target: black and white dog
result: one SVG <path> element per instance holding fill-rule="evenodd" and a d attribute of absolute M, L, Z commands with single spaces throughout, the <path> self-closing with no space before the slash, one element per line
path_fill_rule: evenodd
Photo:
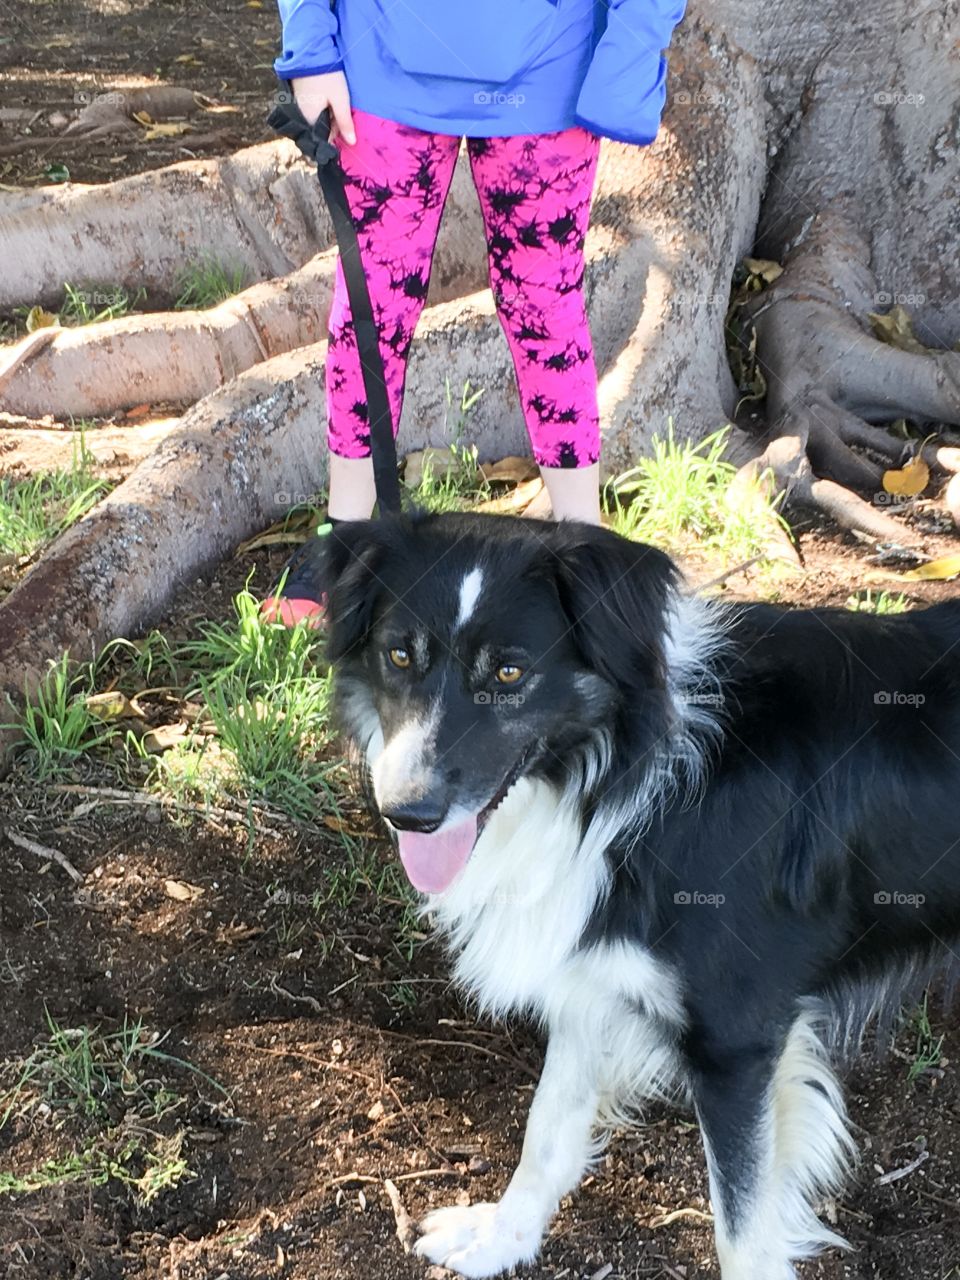
<path fill-rule="evenodd" d="M 960 601 L 897 617 L 753 605 L 730 609 L 682 593 L 673 563 L 659 551 L 584 525 L 446 514 L 341 525 L 328 537 L 319 570 L 329 591 L 330 646 L 341 722 L 366 759 L 378 808 L 398 835 L 401 862 L 449 940 L 457 977 L 492 1015 L 524 1010 L 542 1020 L 550 1039 L 517 1170 L 499 1203 L 438 1209 L 423 1222 L 419 1254 L 470 1277 L 486 1277 L 534 1257 L 560 1198 L 575 1186 L 598 1148 L 597 1135 L 650 1096 L 683 1092 L 703 1128 L 722 1280 L 789 1280 L 796 1260 L 843 1241 L 816 1218 L 813 1204 L 840 1181 L 855 1152 L 831 1058 L 884 1009 L 896 1008 L 911 978 L 922 979 L 950 958 L 960 930 Z"/>

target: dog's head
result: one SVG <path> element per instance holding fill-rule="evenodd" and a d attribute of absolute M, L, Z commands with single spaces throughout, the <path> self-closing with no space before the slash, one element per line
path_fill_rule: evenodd
<path fill-rule="evenodd" d="M 379 811 L 398 834 L 401 858 L 412 883 L 424 892 L 442 892 L 465 865 L 489 816 L 519 778 L 533 775 L 563 786 L 590 744 L 615 733 L 638 761 L 665 731 L 670 715 L 665 689 L 664 618 L 677 573 L 664 554 L 592 526 L 474 515 L 408 516 L 337 526 L 325 541 L 323 576 L 329 585 L 329 657 L 335 668 L 338 712 L 342 725 L 367 756 Z"/>

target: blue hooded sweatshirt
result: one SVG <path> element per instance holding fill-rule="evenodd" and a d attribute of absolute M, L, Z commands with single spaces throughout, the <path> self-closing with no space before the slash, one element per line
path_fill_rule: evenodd
<path fill-rule="evenodd" d="M 644 145 L 656 137 L 665 97 L 666 59 L 661 55 L 683 13 L 685 0 L 333 0 L 278 0 L 283 29 L 283 52 L 274 67 L 283 80 L 344 69 L 353 106 L 369 113 L 436 133 L 484 137 L 551 133 L 579 124 L 598 135 Z"/>

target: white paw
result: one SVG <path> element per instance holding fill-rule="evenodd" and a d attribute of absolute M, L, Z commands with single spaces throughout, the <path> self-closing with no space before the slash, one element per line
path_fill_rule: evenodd
<path fill-rule="evenodd" d="M 499 1204 L 481 1203 L 472 1206 L 442 1208 L 429 1213 L 420 1225 L 421 1236 L 415 1247 L 416 1253 L 432 1262 L 456 1271 L 472 1280 L 497 1275 L 515 1265 L 535 1258 L 539 1249 L 541 1233 L 538 1228 L 526 1229 L 515 1222 L 507 1222 Z"/>

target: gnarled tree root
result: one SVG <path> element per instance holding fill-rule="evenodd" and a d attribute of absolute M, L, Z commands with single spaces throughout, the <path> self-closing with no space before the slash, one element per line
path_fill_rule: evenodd
<path fill-rule="evenodd" d="M 927 355 L 904 352 L 879 342 L 868 329 L 867 315 L 873 308 L 878 288 L 869 265 L 869 247 L 839 200 L 813 218 L 789 255 L 782 276 L 752 304 L 759 360 L 767 382 L 767 411 L 772 437 L 761 457 L 746 464 L 745 477 L 763 480 L 769 491 L 826 512 L 842 526 L 882 540 L 916 542 L 916 533 L 884 511 L 890 497 L 882 490 L 882 471 L 895 460 L 901 446 L 890 436 L 871 425 L 905 417 L 922 422 L 960 423 L 960 353 L 945 351 Z M 854 446 L 870 449 L 884 460 L 883 466 L 855 451 Z M 862 500 L 853 490 L 872 494 L 873 504 Z"/>

